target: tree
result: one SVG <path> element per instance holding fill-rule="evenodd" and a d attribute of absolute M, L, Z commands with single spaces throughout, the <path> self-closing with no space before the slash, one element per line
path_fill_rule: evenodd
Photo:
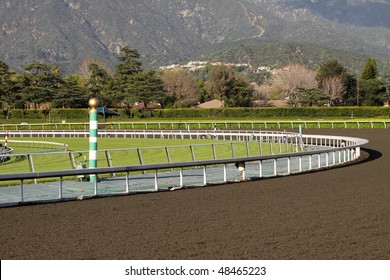
<path fill-rule="evenodd" d="M 209 71 L 208 79 L 206 83 L 206 88 L 209 93 L 211 93 L 214 98 L 224 102 L 224 105 L 228 107 L 244 107 L 250 105 L 250 99 L 255 89 L 241 76 L 233 71 L 233 69 L 224 65 L 218 65 L 212 67 L 210 73 Z"/>
<path fill-rule="evenodd" d="M 125 90 L 126 94 L 125 99 L 126 103 L 130 105 L 136 102 L 143 103 L 146 109 L 149 102 L 162 102 L 165 94 L 164 89 L 164 85 L 160 77 L 158 77 L 156 72 L 152 70 L 147 71 L 143 71 L 132 75 L 129 81 Z"/>
<path fill-rule="evenodd" d="M 127 91 L 133 87 L 130 84 L 133 76 L 142 72 L 142 63 L 139 61 L 140 57 L 138 50 L 130 48 L 126 46 L 121 49 L 120 55 L 118 58 L 119 62 L 116 66 L 116 70 L 113 77 L 113 83 L 111 89 L 112 93 L 115 97 L 118 102 L 127 103 L 126 100 L 129 101 L 129 95 L 134 93 Z"/>
<path fill-rule="evenodd" d="M 22 95 L 23 101 L 30 102 L 36 106 L 40 103 L 51 102 L 53 101 L 55 96 L 59 90 L 63 87 L 63 80 L 60 72 L 58 67 L 37 62 L 27 65 L 25 68 L 25 72 L 22 77 L 22 87 L 23 85 Z"/>
<path fill-rule="evenodd" d="M 187 71 L 181 68 L 176 68 L 176 69 L 164 71 L 161 78 L 164 83 L 164 88 L 172 102 L 174 107 L 186 107 L 195 104 L 200 100 L 199 85 L 196 79 Z"/>
<path fill-rule="evenodd" d="M 58 91 L 53 102 L 54 102 L 55 107 L 66 108 L 81 108 L 87 106 L 88 96 L 84 87 L 82 86 L 80 77 L 76 74 L 74 74 L 69 76 L 64 79 L 64 85 L 63 89 Z"/>
<path fill-rule="evenodd" d="M 325 78 L 322 83 L 322 88 L 325 94 L 327 95 L 328 99 L 328 105 L 331 106 L 335 105 L 341 102 L 346 90 L 346 87 L 343 82 L 341 76 L 328 76 L 330 77 Z"/>
<path fill-rule="evenodd" d="M 372 58 L 368 58 L 365 62 L 363 69 L 361 73 L 360 79 L 363 80 L 369 80 L 378 78 L 378 72 L 376 60 Z"/>
<path fill-rule="evenodd" d="M 212 67 L 209 73 L 208 79 L 206 83 L 207 90 L 211 93 L 214 98 L 222 101 L 226 101 L 227 99 L 229 89 L 232 88 L 234 81 L 234 74 L 232 68 L 224 65 L 218 65 Z"/>
<path fill-rule="evenodd" d="M 300 103 L 305 106 L 322 106 L 328 103 L 329 103 L 329 96 L 327 96 L 321 89 L 315 88 L 311 88 L 313 89 L 297 89 L 300 91 L 299 98 L 299 103 Z"/>
<path fill-rule="evenodd" d="M 15 102 L 19 99 L 19 95 L 17 83 L 16 74 L 10 70 L 9 66 L 5 63 L 2 61 L 0 61 L 0 100 L 3 104 L 3 109 L 8 110 L 12 107 L 13 107 Z"/>
<path fill-rule="evenodd" d="M 378 78 L 377 79 L 361 80 L 360 85 L 360 93 L 362 100 L 361 104 L 364 106 L 383 106 L 384 104 L 386 93 L 386 87 L 384 86 L 382 81 Z"/>
<path fill-rule="evenodd" d="M 378 72 L 377 67 L 376 60 L 372 58 L 368 58 L 365 63 L 360 77 L 360 94 L 362 101 L 362 105 L 371 106 L 383 106 L 386 93 L 386 88 L 381 80 L 378 76 Z"/>
<path fill-rule="evenodd" d="M 331 77 L 340 76 L 344 78 L 347 73 L 347 69 L 341 64 L 340 64 L 338 60 L 330 60 L 326 62 L 321 64 L 320 64 L 319 68 L 317 71 L 316 78 L 318 82 L 319 87 L 322 88 L 323 84 L 323 82 L 327 79 Z"/>
<path fill-rule="evenodd" d="M 138 60 L 140 59 L 140 55 L 137 49 L 129 48 L 128 46 L 124 46 L 121 50 L 121 54 L 118 58 L 118 59 L 120 63 L 116 65 L 116 73 L 118 77 L 127 77 L 131 75 L 136 74 L 142 71 L 142 63 Z"/>
<path fill-rule="evenodd" d="M 253 94 L 254 90 L 255 89 L 251 86 L 249 84 L 244 78 L 238 75 L 237 74 L 234 78 L 233 86 L 232 87 L 228 92 L 227 98 L 225 101 L 225 106 L 230 107 L 246 107 L 250 106 L 251 98 Z"/>
<path fill-rule="evenodd" d="M 102 61 L 95 59 L 87 58 L 85 59 L 84 59 L 79 67 L 79 78 L 80 82 L 83 82 L 88 80 L 89 79 L 90 79 L 91 72 L 90 71 L 90 65 L 92 65 L 93 64 L 99 66 L 97 67 L 105 71 L 108 75 L 112 75 L 112 71 L 109 66 L 102 62 Z"/>
<path fill-rule="evenodd" d="M 300 94 L 302 93 L 302 89 L 313 89 L 318 88 L 315 71 L 312 70 L 303 65 L 299 64 L 290 64 L 278 69 L 272 74 L 271 79 L 271 85 L 279 89 L 283 96 L 281 97 L 288 99 L 290 103 L 293 107 L 300 106 L 299 99 L 300 101 Z"/>
<path fill-rule="evenodd" d="M 111 106 L 113 101 L 115 103 L 115 97 L 114 99 L 111 93 L 112 78 L 106 71 L 95 64 L 90 64 L 88 68 L 89 74 L 89 78 L 86 83 L 86 85 L 88 92 L 89 98 L 96 97 L 99 101 L 102 106 Z"/>
<path fill-rule="evenodd" d="M 319 88 L 324 90 L 325 92 L 329 94 L 329 85 L 330 79 L 335 79 L 332 77 L 340 77 L 341 81 L 345 88 L 344 92 L 342 96 L 338 96 L 337 100 L 337 104 L 351 105 L 355 105 L 357 101 L 356 100 L 356 78 L 348 72 L 348 70 L 337 60 L 330 60 L 320 65 L 316 75 L 316 80 L 317 78 Z M 338 82 L 340 87 L 342 85 Z M 333 105 L 337 105 L 334 102 Z"/>

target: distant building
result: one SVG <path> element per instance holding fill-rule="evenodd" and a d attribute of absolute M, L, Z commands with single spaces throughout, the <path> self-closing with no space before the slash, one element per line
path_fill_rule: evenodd
<path fill-rule="evenodd" d="M 199 104 L 199 105 L 194 106 L 194 108 L 223 108 L 224 106 L 224 102 L 217 99 L 215 99 L 213 100 Z"/>

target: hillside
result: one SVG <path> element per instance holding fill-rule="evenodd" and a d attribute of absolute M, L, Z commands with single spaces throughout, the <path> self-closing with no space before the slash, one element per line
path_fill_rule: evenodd
<path fill-rule="evenodd" d="M 250 44 L 250 48 L 264 48 L 265 52 L 276 48 L 274 44 L 299 44 L 301 51 L 312 47 L 348 53 L 350 57 L 358 56 L 362 57 L 371 56 L 383 61 L 390 60 L 390 16 L 390 5 L 388 1 L 378 0 L 365 1 L 361 0 L 329 1 L 301 0 L 286 1 L 276 0 L 184 0 L 180 1 L 170 0 L 43 0 L 31 1 L 25 0 L 7 1 L 0 1 L 0 58 L 16 70 L 21 70 L 26 64 L 36 60 L 58 65 L 66 72 L 76 72 L 83 59 L 88 58 L 98 59 L 112 66 L 120 48 L 126 44 L 140 50 L 145 67 L 153 67 L 207 57 L 220 51 L 232 47 L 231 52 L 240 45 Z M 268 63 L 274 66 L 281 57 L 272 58 L 272 53 Z"/>

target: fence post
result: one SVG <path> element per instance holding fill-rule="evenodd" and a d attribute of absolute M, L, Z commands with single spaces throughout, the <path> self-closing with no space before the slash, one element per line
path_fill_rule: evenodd
<path fill-rule="evenodd" d="M 33 157 L 31 154 L 29 154 L 27 155 L 30 169 L 30 172 L 35 172 L 35 168 L 34 164 Z M 34 184 L 37 184 L 37 179 L 32 180 L 34 181 Z"/>
<path fill-rule="evenodd" d="M 171 163 L 171 158 L 169 149 L 166 145 L 165 149 L 168 162 L 169 163 Z"/>
<path fill-rule="evenodd" d="M 59 199 L 62 199 L 63 197 L 63 177 L 60 177 L 59 186 Z"/>
<path fill-rule="evenodd" d="M 126 180 L 126 193 L 129 193 L 129 172 L 126 172 L 126 178 L 125 176 Z"/>
<path fill-rule="evenodd" d="M 137 152 L 140 164 L 140 165 L 144 165 L 142 157 L 142 154 L 140 148 L 137 148 Z M 142 171 L 144 175 L 145 173 L 144 169 L 143 171 Z"/>
<path fill-rule="evenodd" d="M 113 167 L 111 154 L 110 153 L 108 150 L 105 150 L 106 159 L 108 167 Z M 113 177 L 116 175 L 113 173 L 111 173 L 111 176 Z"/>
<path fill-rule="evenodd" d="M 98 115 L 97 108 L 99 104 L 99 101 L 95 98 L 91 98 L 88 103 L 91 108 L 90 113 L 90 125 L 89 146 L 89 168 L 93 169 L 97 167 L 97 155 L 98 123 Z M 94 174 L 90 174 L 90 182 L 94 182 L 97 181 L 96 175 Z"/>
<path fill-rule="evenodd" d="M 155 191 L 158 191 L 158 170 L 155 170 L 154 179 L 155 187 Z"/>
<path fill-rule="evenodd" d="M 21 202 L 24 202 L 24 186 L 23 185 L 24 181 L 22 180 L 20 180 L 20 188 Z"/>
<path fill-rule="evenodd" d="M 277 174 L 277 160 L 275 159 L 273 160 L 274 168 L 274 176 L 278 175 Z"/>
<path fill-rule="evenodd" d="M 205 187 L 207 184 L 207 179 L 206 166 L 203 166 L 203 181 Z"/>

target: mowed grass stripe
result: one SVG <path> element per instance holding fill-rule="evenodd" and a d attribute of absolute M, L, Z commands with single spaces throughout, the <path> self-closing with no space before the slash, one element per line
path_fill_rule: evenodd
<path fill-rule="evenodd" d="M 105 150 L 109 150 L 113 166 L 125 166 L 140 165 L 139 152 L 141 155 L 143 164 L 169 163 L 166 147 L 169 146 L 169 156 L 170 162 L 189 162 L 193 160 L 190 145 L 192 145 L 192 149 L 196 160 L 210 160 L 214 159 L 214 151 L 217 159 L 233 158 L 232 145 L 230 141 L 221 141 L 213 139 L 151 139 L 129 138 L 99 138 L 98 143 L 98 167 L 108 167 L 108 164 Z M 72 164 L 68 153 L 33 155 L 34 170 L 37 172 L 72 169 Z M 88 166 L 88 149 L 89 145 L 88 138 L 51 138 L 50 141 L 64 144 L 68 144 L 68 151 L 73 151 L 74 157 L 77 164 L 82 164 Z M 17 157 L 11 157 L 11 160 L 0 164 L 0 173 L 14 173 L 31 172 L 28 159 L 25 155 Z M 234 157 L 248 157 L 247 143 L 243 142 L 234 142 Z M 260 155 L 260 148 L 258 142 L 248 142 L 249 156 L 256 156 Z M 27 147 L 18 147 L 15 143 L 14 150 L 14 154 L 36 152 L 36 148 L 32 150 Z M 262 143 L 262 151 L 264 155 L 271 153 L 269 143 Z M 16 140 L 47 141 L 47 138 L 13 138 Z M 273 144 L 273 153 L 279 153 L 278 144 Z M 285 146 L 282 151 L 285 152 Z"/>

